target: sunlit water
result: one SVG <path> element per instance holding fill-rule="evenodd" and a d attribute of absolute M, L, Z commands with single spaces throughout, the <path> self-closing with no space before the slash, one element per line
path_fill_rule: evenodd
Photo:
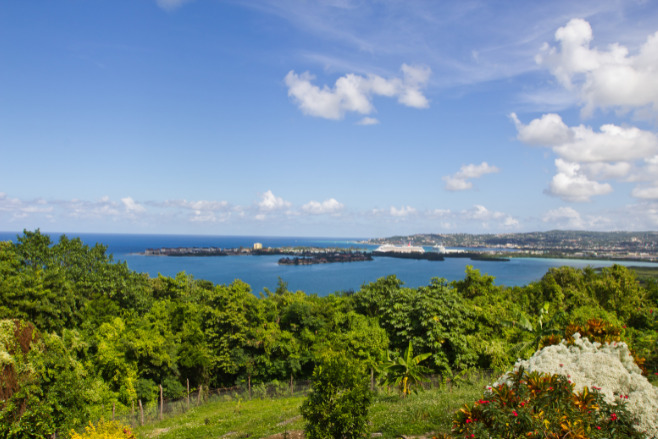
<path fill-rule="evenodd" d="M 393 273 L 408 286 L 416 287 L 428 284 L 432 277 L 442 277 L 449 281 L 463 279 L 466 266 L 470 265 L 496 278 L 496 284 L 509 286 L 524 285 L 540 279 L 550 267 L 567 265 L 579 268 L 588 266 L 601 267 L 613 265 L 615 261 L 573 260 L 533 258 L 514 258 L 507 262 L 475 261 L 463 258 L 447 258 L 443 261 L 412 260 L 378 257 L 371 261 L 300 266 L 278 265 L 279 256 L 168 257 L 164 256 L 146 256 L 135 254 L 149 248 L 172 247 L 219 247 L 223 248 L 252 247 L 254 242 L 260 242 L 266 247 L 294 246 L 347 247 L 355 245 L 354 240 L 329 238 L 261 237 L 237 236 L 129 235 L 113 234 L 67 234 L 68 238 L 79 237 L 87 244 L 92 245 L 98 242 L 107 246 L 114 259 L 126 261 L 130 269 L 154 276 L 158 275 L 173 276 L 183 271 L 199 279 L 204 279 L 220 284 L 227 284 L 239 279 L 251 285 L 253 293 L 257 294 L 267 288 L 273 291 L 277 286 L 279 277 L 288 283 L 288 290 L 301 290 L 310 294 L 326 295 L 336 291 L 357 290 L 364 284 Z M 658 267 L 656 263 L 626 262 L 616 262 L 626 265 Z M 0 240 L 15 240 L 17 233 L 0 232 Z M 58 234 L 51 234 L 53 241 L 58 241 Z"/>

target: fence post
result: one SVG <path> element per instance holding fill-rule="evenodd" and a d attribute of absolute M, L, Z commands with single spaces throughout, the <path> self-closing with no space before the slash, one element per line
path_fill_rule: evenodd
<path fill-rule="evenodd" d="M 144 424 L 144 414 L 143 407 L 141 399 L 139 399 L 140 418 L 140 422 L 143 427 Z"/>
<path fill-rule="evenodd" d="M 160 420 L 164 419 L 163 418 L 163 390 L 162 385 L 159 386 L 160 390 Z"/>
<path fill-rule="evenodd" d="M 187 410 L 189 410 L 190 406 L 190 398 L 189 381 L 189 377 L 187 380 Z"/>
<path fill-rule="evenodd" d="M 249 397 L 251 400 L 252 396 L 251 379 L 251 372 L 248 376 L 248 383 Z"/>
<path fill-rule="evenodd" d="M 200 405 L 202 389 L 202 385 L 200 384 L 199 384 L 197 400 L 197 405 Z"/>
<path fill-rule="evenodd" d="M 290 391 L 292 397 L 294 392 L 293 383 L 293 376 L 291 372 L 290 381 Z"/>

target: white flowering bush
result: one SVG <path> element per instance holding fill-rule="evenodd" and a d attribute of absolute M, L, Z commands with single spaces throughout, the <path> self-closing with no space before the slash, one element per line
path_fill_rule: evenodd
<path fill-rule="evenodd" d="M 602 345 L 597 342 L 593 343 L 576 332 L 573 345 L 568 346 L 564 341 L 557 345 L 548 346 L 536 352 L 529 360 L 518 360 L 514 367 L 514 373 L 521 368 L 527 371 L 563 375 L 575 384 L 574 391 L 582 391 L 584 387 L 603 393 L 605 402 L 614 403 L 616 399 L 622 399 L 626 402 L 629 413 L 639 421 L 638 430 L 645 433 L 648 437 L 658 437 L 658 388 L 654 387 L 641 373 L 640 369 L 634 362 L 628 346 L 622 342 L 606 343 Z M 493 386 L 510 382 L 512 372 L 507 372 Z"/>

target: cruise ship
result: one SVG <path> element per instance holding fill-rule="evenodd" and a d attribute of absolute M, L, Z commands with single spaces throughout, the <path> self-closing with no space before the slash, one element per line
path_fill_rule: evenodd
<path fill-rule="evenodd" d="M 391 253 L 425 253 L 425 249 L 421 246 L 411 246 L 411 244 L 404 246 L 397 246 L 389 244 L 385 244 L 378 247 L 374 252 Z"/>

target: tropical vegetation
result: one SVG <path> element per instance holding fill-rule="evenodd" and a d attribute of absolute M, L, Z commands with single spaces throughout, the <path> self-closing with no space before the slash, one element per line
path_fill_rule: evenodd
<path fill-rule="evenodd" d="M 541 279 L 521 288 L 497 285 L 494 278 L 468 266 L 464 279 L 452 282 L 436 277 L 420 288 L 409 288 L 393 275 L 364 285 L 355 293 L 338 293 L 323 297 L 290 291 L 282 280 L 275 291 L 252 292 L 250 286 L 238 280 L 228 285 L 218 285 L 181 273 L 173 277 L 152 277 L 130 270 L 124 262 L 116 262 L 101 243 L 90 247 L 77 238 L 62 236 L 57 243 L 38 231 L 25 231 L 15 242 L 0 242 L 0 438 L 63 436 L 73 429 L 83 435 L 85 427 L 112 412 L 130 411 L 139 401 L 146 406 L 157 404 L 161 385 L 164 399 L 181 398 L 191 391 L 237 385 L 252 387 L 265 383 L 313 379 L 317 367 L 336 355 L 353 362 L 364 382 L 395 383 L 399 377 L 403 396 L 408 394 L 408 385 L 428 374 L 454 378 L 464 371 L 479 369 L 507 370 L 520 358 L 529 358 L 539 347 L 557 342 L 575 328 L 598 330 L 627 343 L 646 376 L 653 378 L 658 370 L 658 281 L 638 279 L 634 271 L 617 265 L 599 270 L 562 267 L 549 270 Z"/>

